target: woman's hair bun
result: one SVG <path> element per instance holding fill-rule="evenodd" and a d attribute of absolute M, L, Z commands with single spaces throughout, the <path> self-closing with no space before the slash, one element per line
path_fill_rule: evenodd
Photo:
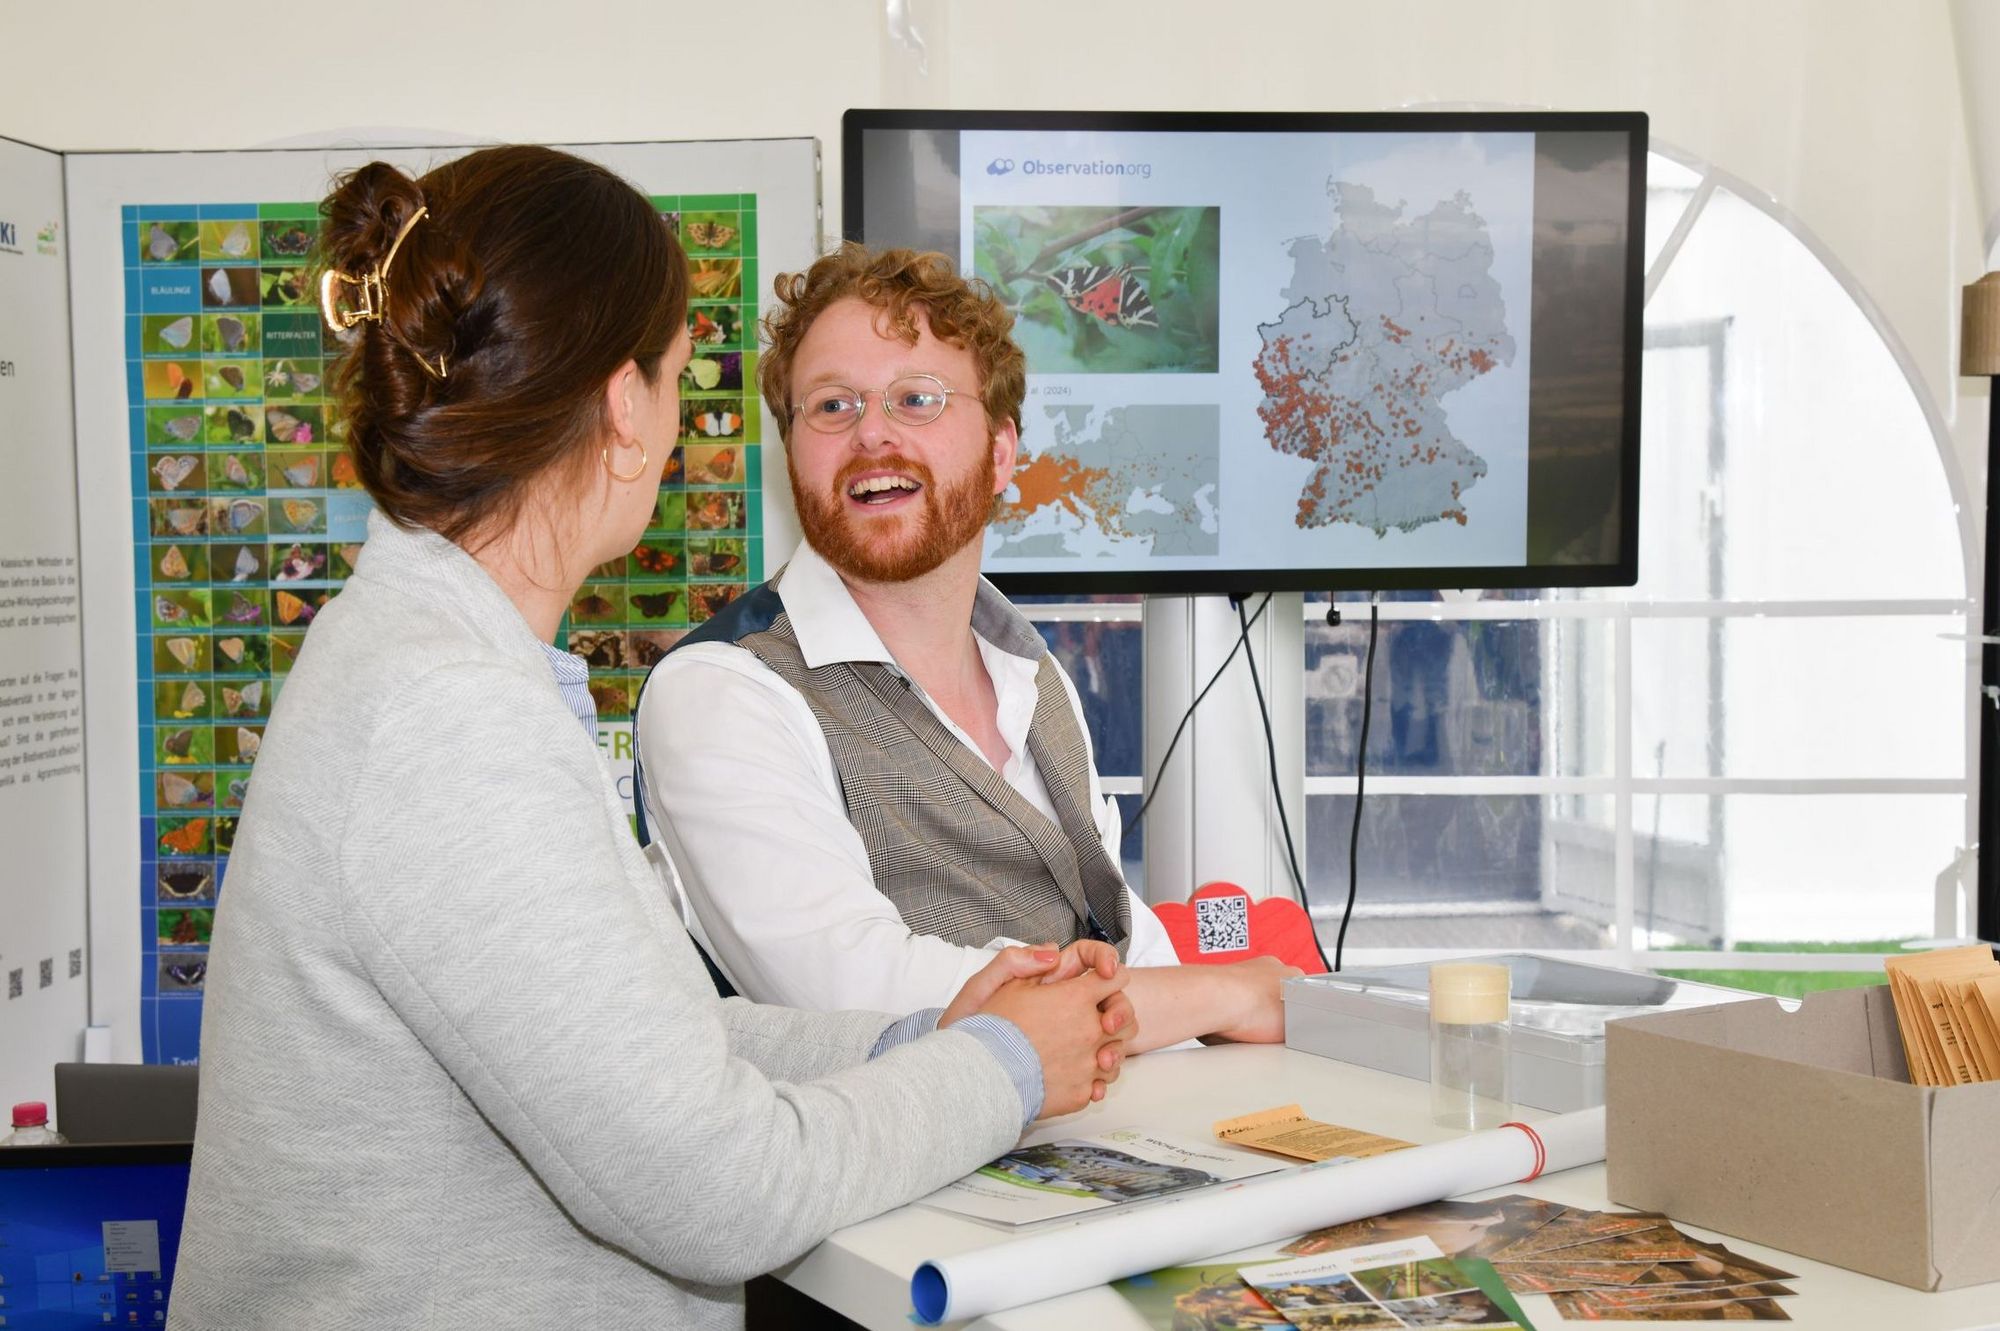
<path fill-rule="evenodd" d="M 346 340 L 367 359 L 379 359 L 380 381 L 391 401 L 413 407 L 448 382 L 450 364 L 460 356 L 460 317 L 476 295 L 477 273 L 469 255 L 454 243 L 446 221 L 429 208 L 421 186 L 392 165 L 377 161 L 345 175 L 322 205 L 321 249 L 324 265 L 347 279 L 335 284 L 341 294 L 363 292 L 355 283 L 379 274 L 379 318 L 355 327 L 361 336 Z M 395 365 L 398 348 L 413 364 Z M 390 344 L 371 353 L 370 341 Z"/>
<path fill-rule="evenodd" d="M 333 192 L 322 203 L 321 245 L 324 258 L 329 267 L 351 274 L 366 273 L 383 261 L 405 221 L 426 203 L 416 182 L 389 164 L 377 160 L 340 177 Z"/>
<path fill-rule="evenodd" d="M 439 165 L 416 180 L 386 162 L 372 162 L 338 178 L 321 206 L 320 254 L 337 306 L 350 312 L 366 305 L 378 274 L 377 317 L 341 320 L 328 377 L 340 403 L 358 476 L 385 515 L 406 526 L 423 526 L 456 540 L 502 525 L 524 500 L 530 481 L 560 463 L 595 456 L 601 444 L 603 384 L 624 360 L 635 360 L 650 384 L 658 377 L 664 352 L 683 328 L 688 288 L 686 262 L 670 230 L 645 197 L 600 165 L 547 147 L 516 145 L 479 150 Z"/>

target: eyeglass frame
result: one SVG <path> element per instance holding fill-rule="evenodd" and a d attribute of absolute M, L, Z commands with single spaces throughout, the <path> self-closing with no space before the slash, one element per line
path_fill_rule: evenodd
<path fill-rule="evenodd" d="M 859 409 L 852 419 L 830 426 L 822 426 L 814 423 L 812 415 L 804 415 L 810 428 L 820 434 L 836 434 L 859 426 L 865 418 L 870 394 L 880 400 L 883 413 L 887 419 L 903 425 L 922 427 L 936 422 L 950 405 L 953 397 L 964 391 L 947 386 L 937 375 L 921 372 L 899 375 L 877 390 L 859 390 L 839 383 L 824 384 L 812 390 L 805 399 L 792 405 L 792 416 L 801 416 L 809 400 L 829 390 L 837 390 L 850 396 L 834 400 L 860 403 Z M 942 401 L 936 413 L 921 420 L 907 419 L 892 406 L 887 395 L 890 389 L 908 380 L 923 380 L 935 385 Z"/>

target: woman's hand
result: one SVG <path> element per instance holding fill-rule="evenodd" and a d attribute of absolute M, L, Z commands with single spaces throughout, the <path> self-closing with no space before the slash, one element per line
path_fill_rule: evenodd
<path fill-rule="evenodd" d="M 1137 1031 L 1136 1018 L 1123 990 L 1129 977 L 1109 944 L 1086 942 L 1067 949 L 1010 947 L 1002 950 L 963 986 L 938 1022 L 941 1029 L 976 1012 L 987 1012 L 1013 1022 L 1032 1043 L 1043 1066 L 1044 1117 L 1070 1112 L 1102 1097 L 1121 1069 L 1126 1041 Z"/>
<path fill-rule="evenodd" d="M 1043 983 L 1091 972 L 1108 979 L 1117 974 L 1121 966 L 1115 947 L 1107 942 L 1085 939 L 1073 943 L 1063 950 L 1060 963 L 1043 977 Z M 1128 993 L 1121 989 L 1100 1005 L 1104 1030 L 1108 1035 L 1119 1035 L 1121 1043 L 1115 1049 L 1106 1051 L 1105 1058 L 1121 1060 L 1127 1043 L 1136 1038 L 1139 1030 L 1136 1010 Z M 1101 1064 L 1106 1072 L 1115 1071 L 1117 1064 L 1114 1060 Z M 1102 1099 L 1101 1093 L 1093 1099 Z"/>
<path fill-rule="evenodd" d="M 1059 977 L 1059 967 L 1066 963 L 1062 952 L 1052 944 L 1034 947 L 1011 946 L 997 950 L 988 964 L 967 980 L 940 1017 L 938 1024 L 940 1029 L 983 1009 L 1000 987 L 1012 980 L 1045 976 L 1052 979 Z M 1070 969 L 1069 975 L 1079 974 L 1081 969 Z"/>

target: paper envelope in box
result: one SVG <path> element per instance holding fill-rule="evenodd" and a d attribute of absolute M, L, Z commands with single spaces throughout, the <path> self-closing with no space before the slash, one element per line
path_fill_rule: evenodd
<path fill-rule="evenodd" d="M 1911 1085 L 1886 986 L 1814 993 L 1794 1013 L 1769 1000 L 1632 1018 L 1607 1026 L 1606 1081 L 1608 1192 L 1619 1203 L 1928 1291 L 2000 1280 L 2000 1083 L 1934 1088 Z"/>

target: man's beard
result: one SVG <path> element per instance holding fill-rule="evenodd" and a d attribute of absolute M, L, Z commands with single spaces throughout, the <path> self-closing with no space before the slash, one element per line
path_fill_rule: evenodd
<path fill-rule="evenodd" d="M 983 534 L 994 505 L 988 474 L 976 463 L 959 478 L 940 487 L 933 472 L 922 463 L 902 458 L 854 458 L 840 470 L 828 494 L 806 490 L 788 454 L 788 463 L 801 530 L 807 543 L 841 573 L 864 582 L 896 583 L 910 581 L 930 573 Z M 871 539 L 866 529 L 875 524 L 847 510 L 846 489 L 862 474 L 893 467 L 920 481 L 922 509 L 915 534 L 903 533 L 886 549 L 880 537 Z"/>

